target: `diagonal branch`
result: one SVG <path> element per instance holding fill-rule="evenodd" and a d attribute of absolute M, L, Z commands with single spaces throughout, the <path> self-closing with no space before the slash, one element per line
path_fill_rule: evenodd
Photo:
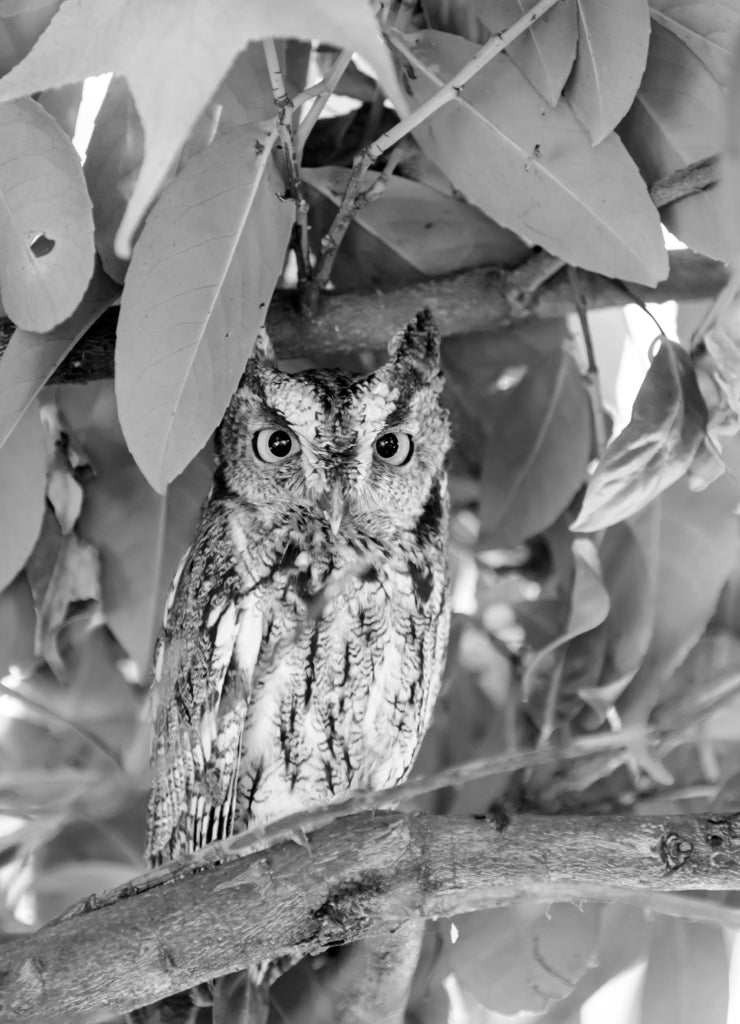
<path fill-rule="evenodd" d="M 509 821 L 476 820 L 378 811 L 338 821 L 311 835 L 310 848 L 291 842 L 236 863 L 218 866 L 108 907 L 47 926 L 35 934 L 4 944 L 0 979 L 0 1016 L 5 1024 L 78 1017 L 93 1012 L 119 1013 L 228 972 L 291 952 L 309 954 L 359 938 L 404 920 L 445 916 L 516 902 L 545 903 L 561 900 L 647 899 L 646 891 L 729 890 L 740 889 L 740 815 L 670 816 L 521 816 Z M 696 901 L 696 919 L 716 918 L 716 907 Z M 689 910 L 683 899 L 679 913 Z"/>

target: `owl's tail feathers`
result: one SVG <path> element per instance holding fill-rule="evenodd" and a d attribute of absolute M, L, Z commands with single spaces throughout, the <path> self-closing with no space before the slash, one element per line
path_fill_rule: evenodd
<path fill-rule="evenodd" d="M 137 1009 L 128 1015 L 130 1024 L 199 1024 L 207 1020 L 211 1024 L 266 1024 L 269 1013 L 268 986 L 254 981 L 248 971 L 238 971 L 219 978 L 215 981 L 166 998 L 156 1003 Z"/>

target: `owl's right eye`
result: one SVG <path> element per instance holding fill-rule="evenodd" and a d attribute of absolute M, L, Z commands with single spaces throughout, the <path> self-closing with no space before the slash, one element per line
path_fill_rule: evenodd
<path fill-rule="evenodd" d="M 284 461 L 299 450 L 300 445 L 295 435 L 286 428 L 266 428 L 257 432 L 253 438 L 253 449 L 256 456 L 262 461 L 268 463 L 278 463 Z"/>

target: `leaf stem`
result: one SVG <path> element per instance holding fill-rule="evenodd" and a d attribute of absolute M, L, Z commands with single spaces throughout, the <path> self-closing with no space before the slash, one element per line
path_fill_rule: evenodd
<path fill-rule="evenodd" d="M 319 293 L 328 284 L 332 266 L 342 240 L 354 216 L 367 203 L 368 198 L 362 189 L 362 179 L 372 163 L 449 102 L 458 97 L 468 81 L 556 4 L 560 0 L 540 0 L 507 30 L 492 37 L 477 52 L 446 84 L 430 70 L 426 69 L 439 88 L 435 94 L 368 146 L 360 151 L 355 158 L 344 196 L 328 234 L 322 241 L 321 252 L 311 284 L 303 295 L 307 314 L 312 315 L 317 306 Z M 412 54 L 403 41 L 400 33 L 393 32 L 393 45 L 403 55 L 410 58 Z"/>
<path fill-rule="evenodd" d="M 303 192 L 299 166 L 290 118 L 294 109 L 293 101 L 288 97 L 278 55 L 273 38 L 263 39 L 263 47 L 274 100 L 278 111 L 278 127 L 284 159 L 289 192 L 296 205 L 296 215 L 293 247 L 296 254 L 299 282 L 307 281 L 310 271 L 308 245 L 308 205 Z"/>
<path fill-rule="evenodd" d="M 580 291 L 578 270 L 574 267 L 568 266 L 568 277 L 581 327 L 583 341 L 586 353 L 587 369 L 585 377 L 586 389 L 588 393 L 591 406 L 595 447 L 595 457 L 600 458 L 606 446 L 606 433 L 603 412 L 603 398 L 600 383 L 599 373 L 588 318 L 586 304 Z"/>

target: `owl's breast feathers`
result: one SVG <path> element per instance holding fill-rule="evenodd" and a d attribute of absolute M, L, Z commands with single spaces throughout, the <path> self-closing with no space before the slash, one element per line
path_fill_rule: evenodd
<path fill-rule="evenodd" d="M 184 558 L 169 601 L 156 655 L 153 692 L 156 711 L 147 852 L 152 863 L 188 852 L 210 841 L 292 812 L 341 797 L 351 788 L 383 788 L 405 778 L 427 725 L 439 686 L 448 635 L 446 544 L 448 505 L 444 475 L 439 476 L 418 519 L 387 545 L 372 535 L 372 524 L 348 527 L 337 539 L 321 524 L 286 518 L 267 534 L 257 530 L 248 509 L 233 500 L 212 498 L 206 506 L 193 545 Z"/>

